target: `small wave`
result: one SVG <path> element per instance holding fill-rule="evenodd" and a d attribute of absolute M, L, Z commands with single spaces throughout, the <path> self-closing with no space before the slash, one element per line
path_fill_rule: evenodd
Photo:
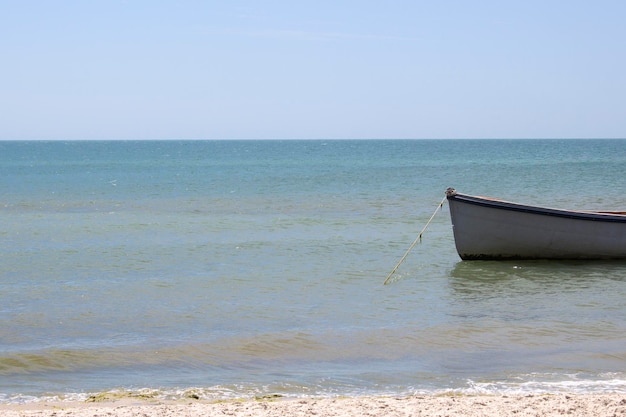
<path fill-rule="evenodd" d="M 433 386 L 421 387 L 360 386 L 333 380 L 320 381 L 311 385 L 286 382 L 263 384 L 245 384 L 219 385 L 208 387 L 193 387 L 118 389 L 98 392 L 82 392 L 34 395 L 20 394 L 0 394 L 0 404 L 22 404 L 44 402 L 112 402 L 126 399 L 171 401 L 186 400 L 219 401 L 238 400 L 242 399 L 338 397 L 382 396 L 440 395 L 508 395 L 515 396 L 561 394 L 583 395 L 588 394 L 626 394 L 626 375 L 619 373 L 606 373 L 595 378 L 576 375 L 532 374 L 505 381 L 482 381 L 466 380 L 462 386 L 437 387 Z"/>
<path fill-rule="evenodd" d="M 626 374 L 609 373 L 600 375 L 596 378 L 573 375 L 569 375 L 569 379 L 563 379 L 562 374 L 561 376 L 550 374 L 531 374 L 513 381 L 478 382 L 469 380 L 467 388 L 457 390 L 460 392 L 470 394 L 507 394 L 511 395 L 544 394 L 566 393 L 575 394 L 593 394 L 626 393 Z"/>

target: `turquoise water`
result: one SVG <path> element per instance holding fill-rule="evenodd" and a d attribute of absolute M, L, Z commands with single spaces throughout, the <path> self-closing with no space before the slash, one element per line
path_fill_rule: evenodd
<path fill-rule="evenodd" d="M 290 396 L 375 394 L 454 391 L 465 392 L 626 392 L 626 262 L 461 262 L 455 251 L 447 205 L 438 213 L 422 239 L 386 286 L 381 284 L 442 201 L 447 186 L 468 193 L 565 208 L 618 210 L 626 208 L 626 140 L 309 141 L 170 141 L 0 142 L 0 402 L 27 401 L 44 397 L 79 398 L 87 394 L 118 389 L 134 391 L 149 389 L 170 398 L 194 393 L 210 399 L 275 394 Z"/>

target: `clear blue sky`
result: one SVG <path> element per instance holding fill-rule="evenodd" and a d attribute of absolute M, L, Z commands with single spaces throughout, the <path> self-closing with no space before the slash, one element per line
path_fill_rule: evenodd
<path fill-rule="evenodd" d="M 626 0 L 368 1 L 316 0 L 312 1 L 60 0 L 0 0 L 0 139 L 108 139 L 433 138 L 626 138 Z"/>

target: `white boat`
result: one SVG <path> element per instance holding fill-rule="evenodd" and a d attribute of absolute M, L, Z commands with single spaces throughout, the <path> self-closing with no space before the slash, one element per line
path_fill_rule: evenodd
<path fill-rule="evenodd" d="M 547 259 L 577 260 L 626 259 L 626 212 L 612 211 L 581 211 L 547 208 L 514 203 L 493 198 L 474 196 L 458 193 L 454 188 L 447 188 L 446 193 L 449 206 L 456 248 L 462 260 Z"/>

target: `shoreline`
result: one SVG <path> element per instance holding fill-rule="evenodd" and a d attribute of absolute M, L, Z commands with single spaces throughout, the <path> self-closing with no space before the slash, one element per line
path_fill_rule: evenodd
<path fill-rule="evenodd" d="M 96 398 L 80 402 L 46 401 L 22 404 L 0 404 L 0 417 L 18 417 L 29 416 L 52 417 L 70 416 L 74 417 L 111 416 L 173 416 L 220 415 L 257 417 L 282 415 L 327 417 L 334 416 L 461 416 L 563 416 L 626 416 L 626 393 L 594 394 L 560 394 L 495 395 L 461 395 L 439 394 L 435 395 L 344 397 L 278 398 L 243 399 L 237 400 L 230 399 L 221 401 L 196 399 L 166 400 L 134 398 L 111 399 L 105 398 L 101 401 Z"/>

